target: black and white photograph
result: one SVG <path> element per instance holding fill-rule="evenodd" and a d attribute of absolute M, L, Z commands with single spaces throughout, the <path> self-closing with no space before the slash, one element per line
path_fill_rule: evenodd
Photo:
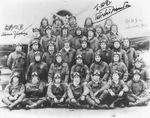
<path fill-rule="evenodd" d="M 3 118 L 58 118 L 139 118 L 150 118 L 150 49 L 150 9 L 148 0 L 1 0 L 0 5 L 0 117 Z"/>

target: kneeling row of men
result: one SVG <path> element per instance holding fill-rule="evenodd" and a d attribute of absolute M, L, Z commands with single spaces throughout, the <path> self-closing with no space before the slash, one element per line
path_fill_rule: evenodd
<path fill-rule="evenodd" d="M 44 82 L 40 81 L 40 79 L 37 72 L 33 72 L 32 74 L 31 81 L 25 84 L 26 85 L 21 84 L 20 79 L 20 74 L 16 72 L 11 76 L 11 80 L 9 84 L 6 86 L 3 97 L 2 102 L 6 104 L 10 110 L 18 108 L 22 108 L 29 109 L 44 107 L 56 107 L 83 108 L 111 108 L 129 106 L 143 105 L 147 105 L 149 100 L 149 96 L 147 91 L 147 87 L 146 83 L 142 80 L 139 72 L 135 71 L 131 80 L 126 83 L 125 83 L 121 79 L 120 73 L 116 70 L 112 75 L 111 73 L 110 79 L 108 82 L 100 80 L 100 75 L 99 71 L 95 70 L 93 74 L 90 82 L 86 83 L 82 83 L 81 80 L 80 74 L 78 72 L 74 72 L 71 76 L 72 76 L 71 84 L 67 85 L 61 82 L 61 76 L 59 73 L 55 73 L 54 77 L 54 81 L 47 85 L 46 86 Z"/>

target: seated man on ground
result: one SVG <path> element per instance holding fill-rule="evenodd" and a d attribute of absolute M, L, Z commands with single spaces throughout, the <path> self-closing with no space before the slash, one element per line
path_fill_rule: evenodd
<path fill-rule="evenodd" d="M 10 110 L 11 110 L 18 107 L 18 106 L 21 102 L 25 96 L 24 91 L 25 93 L 25 88 L 23 84 L 21 84 L 20 79 L 20 74 L 18 72 L 14 72 L 16 73 L 12 73 L 14 74 L 12 75 L 10 83 L 7 85 L 4 91 L 4 97 L 2 98 L 2 102 L 6 104 Z"/>
<path fill-rule="evenodd" d="M 45 94 L 44 90 L 43 81 L 42 83 L 37 72 L 33 72 L 31 76 L 31 81 L 26 84 L 26 96 L 23 100 L 22 103 L 25 107 L 27 109 L 31 109 L 41 107 L 44 102 L 46 98 L 45 99 Z"/>

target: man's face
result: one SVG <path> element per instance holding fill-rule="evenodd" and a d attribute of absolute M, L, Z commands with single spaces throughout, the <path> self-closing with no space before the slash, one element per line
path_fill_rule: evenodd
<path fill-rule="evenodd" d="M 54 47 L 55 46 L 51 45 L 49 47 L 48 45 L 48 50 L 49 52 L 54 51 Z"/>
<path fill-rule="evenodd" d="M 86 25 L 90 26 L 92 23 L 91 19 L 87 19 L 86 21 Z"/>
<path fill-rule="evenodd" d="M 69 42 L 65 42 L 64 45 L 65 48 L 69 48 L 70 47 L 70 43 Z"/>
<path fill-rule="evenodd" d="M 16 45 L 16 50 L 17 52 L 21 52 L 22 50 L 22 46 L 18 45 L 17 47 Z"/>
<path fill-rule="evenodd" d="M 96 32 L 99 34 L 103 33 L 102 32 L 102 30 L 99 26 L 97 29 L 96 27 Z"/>
<path fill-rule="evenodd" d="M 57 62 L 60 63 L 62 62 L 62 57 L 61 56 L 57 56 L 56 59 Z"/>
<path fill-rule="evenodd" d="M 72 17 L 69 22 L 71 23 L 69 24 L 76 24 L 76 22 L 75 18 Z"/>
<path fill-rule="evenodd" d="M 33 44 L 32 47 L 32 49 L 36 51 L 37 49 L 38 51 L 39 45 L 37 44 Z"/>
<path fill-rule="evenodd" d="M 81 44 L 82 48 L 87 48 L 87 42 L 83 41 Z"/>
<path fill-rule="evenodd" d="M 93 76 L 93 80 L 95 83 L 99 83 L 100 79 L 101 78 L 97 75 L 95 75 Z"/>
<path fill-rule="evenodd" d="M 88 31 L 88 35 L 89 37 L 93 37 L 94 36 L 94 32 L 92 31 Z"/>
<path fill-rule="evenodd" d="M 113 60 L 115 61 L 113 62 L 118 62 L 119 60 L 119 55 L 114 55 Z"/>
<path fill-rule="evenodd" d="M 39 55 L 35 55 L 35 59 L 38 63 L 41 59 L 41 56 Z"/>
<path fill-rule="evenodd" d="M 55 23 L 57 27 L 60 27 L 61 25 L 61 21 L 57 20 Z"/>
<path fill-rule="evenodd" d="M 140 80 L 140 75 L 138 74 L 134 74 L 133 79 L 136 83 L 137 82 Z"/>
<path fill-rule="evenodd" d="M 125 40 L 124 39 L 123 44 L 125 47 L 129 47 L 129 40 Z"/>
<path fill-rule="evenodd" d="M 73 79 L 73 84 L 75 85 L 79 85 L 80 83 L 80 77 L 79 76 L 75 76 Z"/>
<path fill-rule="evenodd" d="M 102 42 L 100 45 L 101 47 L 101 49 L 106 49 L 106 43 Z"/>
<path fill-rule="evenodd" d="M 13 83 L 14 85 L 18 85 L 19 83 L 19 78 L 18 77 L 14 77 L 13 79 Z"/>
<path fill-rule="evenodd" d="M 46 26 L 48 25 L 47 20 L 43 20 L 42 23 L 45 27 Z"/>
<path fill-rule="evenodd" d="M 78 64 L 81 64 L 82 63 L 82 59 L 80 58 L 79 58 L 76 60 Z"/>
<path fill-rule="evenodd" d="M 118 42 L 114 42 L 114 46 L 116 49 L 120 48 L 120 43 Z"/>
<path fill-rule="evenodd" d="M 111 20 L 107 20 L 106 23 L 105 27 L 106 26 L 109 30 L 112 24 L 112 21 Z"/>
<path fill-rule="evenodd" d="M 47 29 L 46 32 L 48 35 L 51 35 L 51 30 L 49 29 Z"/>
<path fill-rule="evenodd" d="M 55 79 L 55 83 L 58 84 L 60 84 L 61 80 L 61 78 L 60 77 L 56 77 Z"/>
<path fill-rule="evenodd" d="M 63 29 L 62 33 L 63 31 L 63 35 L 67 35 L 67 29 Z"/>
<path fill-rule="evenodd" d="M 69 20 L 66 16 L 64 20 L 64 25 L 68 25 L 69 21 Z"/>
<path fill-rule="evenodd" d="M 102 61 L 101 60 L 101 57 L 98 55 L 95 56 L 95 61 L 98 62 Z"/>
<path fill-rule="evenodd" d="M 116 33 L 117 33 L 117 25 L 116 27 L 115 25 L 111 27 L 111 32 Z"/>
<path fill-rule="evenodd" d="M 112 79 L 115 84 L 118 84 L 119 82 L 119 75 L 116 73 L 115 72 L 112 76 Z"/>
<path fill-rule="evenodd" d="M 81 35 L 81 30 L 77 29 L 79 30 L 76 31 L 77 35 Z"/>
<path fill-rule="evenodd" d="M 32 82 L 33 84 L 37 84 L 39 81 L 37 76 L 33 76 L 32 78 Z"/>
<path fill-rule="evenodd" d="M 141 62 L 137 61 L 135 64 L 136 69 L 137 68 L 141 68 L 142 64 Z"/>

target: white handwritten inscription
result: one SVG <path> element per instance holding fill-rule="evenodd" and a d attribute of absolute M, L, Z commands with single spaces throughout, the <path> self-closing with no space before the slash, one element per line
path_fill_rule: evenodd
<path fill-rule="evenodd" d="M 131 18 L 126 18 L 125 20 L 125 24 L 128 26 L 124 27 L 127 29 L 138 28 L 143 28 L 148 27 L 144 22 L 143 24 L 143 20 L 139 18 L 135 17 Z"/>
<path fill-rule="evenodd" d="M 130 7 L 131 7 L 131 6 L 128 1 L 126 1 L 120 6 L 114 6 L 112 5 L 112 1 L 108 0 L 105 0 L 104 2 L 96 4 L 93 9 L 94 9 L 95 13 L 95 18 L 94 16 L 95 23 L 101 22 L 102 21 L 120 12 Z"/>
<path fill-rule="evenodd" d="M 16 25 L 12 24 L 8 25 L 5 25 L 4 30 L 1 35 L 2 37 L 5 36 L 13 36 L 13 38 L 15 38 L 20 35 L 24 36 L 28 35 L 28 33 L 24 31 L 28 30 L 27 29 L 26 27 L 25 29 L 23 24 Z"/>

